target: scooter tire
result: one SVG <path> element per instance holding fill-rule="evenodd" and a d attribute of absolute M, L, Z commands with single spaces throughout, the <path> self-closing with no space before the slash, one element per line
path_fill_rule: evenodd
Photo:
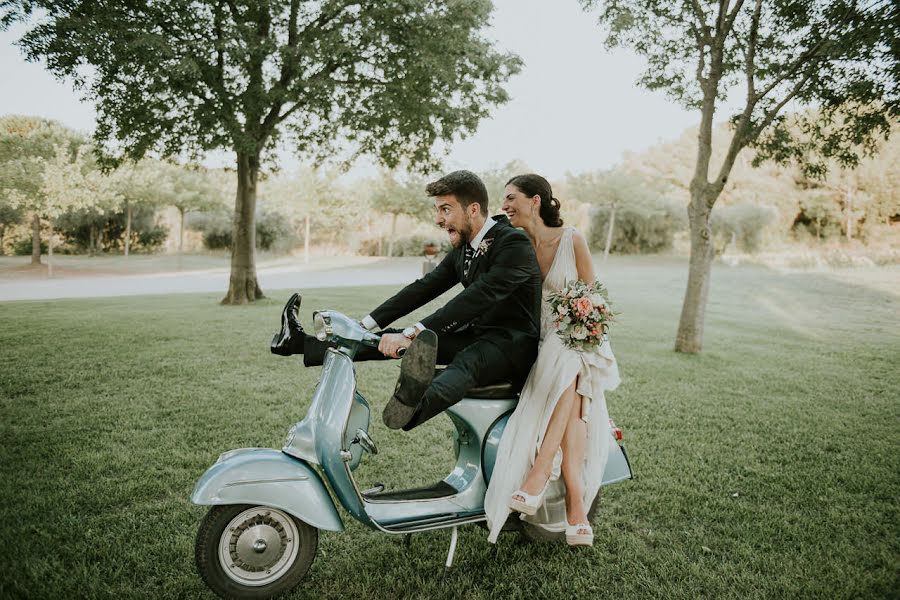
<path fill-rule="evenodd" d="M 280 515 L 292 520 L 296 530 L 298 548 L 291 564 L 283 566 L 283 574 L 276 579 L 263 585 L 244 585 L 229 577 L 221 560 L 219 550 L 222 539 L 233 520 L 244 512 L 253 508 L 266 509 L 252 505 L 225 505 L 211 507 L 199 527 L 195 543 L 195 561 L 200 576 L 213 592 L 223 598 L 241 600 L 256 600 L 275 597 L 289 591 L 297 586 L 305 576 L 313 562 L 317 549 L 318 529 L 286 513 L 278 511 Z"/>
<path fill-rule="evenodd" d="M 556 532 L 552 532 L 523 520 L 521 522 L 521 533 L 524 538 L 529 541 L 544 543 L 565 543 L 566 538 L 564 531 Z M 588 518 L 589 522 L 593 522 L 601 501 L 602 490 L 598 490 L 597 495 L 588 511 Z"/>

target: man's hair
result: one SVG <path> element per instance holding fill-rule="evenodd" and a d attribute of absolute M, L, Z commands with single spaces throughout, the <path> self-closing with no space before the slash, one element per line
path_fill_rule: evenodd
<path fill-rule="evenodd" d="M 467 170 L 459 170 L 450 173 L 431 183 L 426 186 L 426 193 L 430 197 L 453 195 L 464 209 L 473 203 L 479 203 L 481 215 L 487 218 L 488 210 L 488 195 L 485 185 L 477 175 Z"/>

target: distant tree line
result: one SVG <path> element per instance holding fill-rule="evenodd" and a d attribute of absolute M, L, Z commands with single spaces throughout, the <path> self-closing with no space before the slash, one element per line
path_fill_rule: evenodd
<path fill-rule="evenodd" d="M 223 170 L 147 159 L 104 171 L 93 157 L 90 141 L 56 123 L 37 118 L 8 116 L 0 119 L 0 253 L 29 255 L 38 263 L 52 236 L 57 252 L 93 254 L 158 252 L 167 240 L 176 252 L 184 249 L 186 232 L 197 232 L 204 248 L 212 251 L 233 249 L 232 174 Z M 799 166 L 753 165 L 753 150 L 742 151 L 710 223 L 716 252 L 732 250 L 753 253 L 779 242 L 814 244 L 842 239 L 869 242 L 885 237 L 900 217 L 900 136 L 893 136 L 854 169 L 832 168 L 824 179 L 809 179 Z M 432 222 L 431 201 L 423 195 L 426 176 L 383 170 L 373 177 L 343 182 L 336 172 L 304 167 L 294 172 L 269 173 L 260 178 L 255 223 L 257 249 L 278 253 L 327 246 L 333 251 L 376 256 L 420 256 L 426 243 L 446 244 Z M 596 252 L 624 254 L 666 252 L 688 228 L 684 207 L 688 202 L 691 171 L 689 150 L 696 132 L 688 130 L 679 139 L 659 144 L 639 154 L 627 154 L 616 168 L 572 174 L 554 184 L 555 194 L 563 201 L 563 215 L 588 232 L 588 240 Z M 490 193 L 492 214 L 499 213 L 505 182 L 514 175 L 533 170 L 518 159 L 482 174 Z M 714 148 L 717 152 L 728 133 L 725 124 L 715 130 Z M 160 216 L 167 208 L 177 216 L 167 221 Z"/>

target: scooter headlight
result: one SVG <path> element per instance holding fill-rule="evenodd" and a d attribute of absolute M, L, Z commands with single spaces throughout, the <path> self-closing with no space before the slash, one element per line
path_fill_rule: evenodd
<path fill-rule="evenodd" d="M 313 321 L 315 337 L 320 341 L 325 341 L 333 332 L 331 325 L 331 319 L 327 312 L 315 312 L 313 316 Z"/>

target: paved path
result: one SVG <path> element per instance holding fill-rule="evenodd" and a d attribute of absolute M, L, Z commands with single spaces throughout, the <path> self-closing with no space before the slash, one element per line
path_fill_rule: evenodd
<path fill-rule="evenodd" d="M 224 295 L 228 288 L 229 269 L 207 270 L 144 275 L 114 276 L 85 276 L 22 280 L 0 280 L 0 301 L 125 296 L 134 295 L 218 292 Z M 401 285 L 411 282 L 421 275 L 422 258 L 401 258 L 386 260 L 378 260 L 368 264 L 317 270 L 314 265 L 259 267 L 257 271 L 258 280 L 263 290 L 379 285 Z"/>

